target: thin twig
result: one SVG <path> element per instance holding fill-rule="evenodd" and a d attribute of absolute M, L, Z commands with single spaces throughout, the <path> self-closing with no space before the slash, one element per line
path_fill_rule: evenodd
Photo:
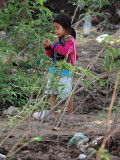
<path fill-rule="evenodd" d="M 24 49 L 21 51 L 20 52 L 17 56 L 18 57 L 16 57 L 12 60 L 15 61 L 23 52 L 24 51 L 27 49 Z"/>
<path fill-rule="evenodd" d="M 79 6 L 77 6 L 74 13 L 71 23 L 72 24 L 76 15 L 77 9 L 78 11 Z"/>
<path fill-rule="evenodd" d="M 21 137 L 17 143 L 16 142 L 12 148 L 11 148 L 6 157 L 9 158 L 10 157 L 12 153 L 15 149 L 23 140 L 28 134 L 30 132 L 25 132 L 27 133 L 24 133 L 22 137 Z"/>
<path fill-rule="evenodd" d="M 84 18 L 81 19 L 72 25 L 72 28 L 73 26 L 75 30 L 79 24 L 83 22 Z"/>
<path fill-rule="evenodd" d="M 120 71 L 119 71 L 116 78 L 115 83 L 114 89 L 111 101 L 109 108 L 107 119 L 107 125 L 106 123 L 107 127 L 107 132 L 110 132 L 111 129 L 109 121 L 110 121 L 111 114 L 114 102 L 116 97 L 116 93 L 118 82 L 119 77 L 120 73 Z"/>
<path fill-rule="evenodd" d="M 17 154 L 22 148 L 26 147 L 29 143 L 23 143 L 25 144 L 21 144 L 23 145 L 19 147 L 14 153 L 15 154 Z"/>
<path fill-rule="evenodd" d="M 117 128 L 106 136 L 103 141 L 99 150 L 96 160 L 100 160 L 101 155 L 102 151 L 105 147 L 106 143 L 110 137 L 111 137 L 120 130 L 120 127 Z"/>

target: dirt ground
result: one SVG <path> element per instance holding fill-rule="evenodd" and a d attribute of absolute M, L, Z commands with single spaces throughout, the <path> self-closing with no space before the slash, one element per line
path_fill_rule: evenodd
<path fill-rule="evenodd" d="M 5 117 L 1 113 L 0 120 L 0 153 L 6 155 L 14 145 L 18 142 L 19 138 L 23 136 L 25 133 L 29 132 L 25 138 L 30 139 L 36 137 L 41 137 L 43 141 L 27 143 L 20 142 L 16 145 L 14 150 L 15 154 L 13 156 L 12 160 L 78 160 L 79 155 L 82 154 L 88 155 L 87 149 L 84 153 L 74 145 L 72 146 L 68 146 L 68 142 L 74 135 L 74 134 L 79 132 L 82 133 L 89 138 L 89 143 L 93 141 L 94 139 L 105 135 L 106 131 L 106 119 L 107 115 L 103 109 L 110 104 L 111 98 L 111 94 L 107 98 L 107 93 L 106 88 L 95 89 L 94 87 L 89 90 L 83 90 L 76 94 L 74 100 L 75 119 L 72 121 L 65 120 L 67 113 L 63 116 L 63 120 L 62 127 L 58 125 L 58 128 L 53 128 L 55 127 L 53 121 L 46 122 L 42 124 L 38 121 L 27 119 L 20 124 L 13 130 L 8 126 L 8 122 Z M 79 58 L 77 61 L 77 65 L 81 66 L 86 68 L 88 65 L 100 51 L 103 46 L 95 40 L 96 35 L 92 35 L 86 38 L 83 37 L 82 38 L 78 31 L 77 44 L 77 51 Z M 107 144 L 106 148 L 108 149 L 111 156 L 110 160 L 120 160 L 120 135 L 118 132 L 111 141 Z M 103 61 L 101 60 L 104 56 L 103 52 L 100 56 L 101 59 L 94 64 L 91 69 L 95 75 L 101 75 L 104 71 L 102 65 Z M 99 148 L 102 141 L 101 141 L 95 145 L 94 148 L 97 149 Z M 95 160 L 97 156 L 93 155 L 89 160 Z M 112 125 L 112 121 L 115 117 L 115 114 L 112 115 L 111 125 Z M 120 126 L 120 118 L 117 124 L 117 126 Z M 3 141 L 8 135 L 9 134 L 11 135 L 4 141 Z M 13 128 L 19 123 L 17 121 Z M 103 117 L 99 116 L 104 113 Z M 11 130 L 13 132 L 10 134 Z M 78 86 L 78 88 L 82 86 Z"/>

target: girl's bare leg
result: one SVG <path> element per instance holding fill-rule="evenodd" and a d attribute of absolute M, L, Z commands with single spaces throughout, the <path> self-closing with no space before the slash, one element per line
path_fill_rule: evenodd
<path fill-rule="evenodd" d="M 74 112 L 73 111 L 73 98 L 71 98 L 68 104 L 68 114 L 70 114 L 69 118 L 67 119 L 69 120 L 73 120 L 74 119 L 74 115 L 70 113 Z M 50 102 L 51 106 L 50 107 L 51 110 L 56 104 L 56 101 L 57 95 L 52 95 Z M 53 110 L 52 114 L 54 117 L 55 112 Z"/>
<path fill-rule="evenodd" d="M 51 103 L 50 108 L 51 109 L 56 105 L 56 101 L 57 95 L 52 95 L 52 96 L 50 100 L 50 105 Z M 52 114 L 56 113 L 54 112 L 53 110 Z"/>
<path fill-rule="evenodd" d="M 70 114 L 69 118 L 67 119 L 70 120 L 74 120 L 74 115 L 70 113 L 74 112 L 73 111 L 73 98 L 71 98 L 68 105 L 68 114 Z"/>
<path fill-rule="evenodd" d="M 56 101 L 57 95 L 52 95 L 51 99 L 50 100 L 50 105 L 51 103 L 50 109 L 51 109 L 56 105 Z"/>
<path fill-rule="evenodd" d="M 72 113 L 73 111 L 73 98 L 71 98 L 68 105 L 68 114 Z"/>

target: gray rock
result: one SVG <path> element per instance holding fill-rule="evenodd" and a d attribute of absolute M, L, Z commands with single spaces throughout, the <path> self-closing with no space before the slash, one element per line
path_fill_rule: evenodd
<path fill-rule="evenodd" d="M 3 111 L 3 114 L 6 115 L 12 115 L 17 114 L 17 112 L 14 106 L 10 106 L 8 109 Z"/>

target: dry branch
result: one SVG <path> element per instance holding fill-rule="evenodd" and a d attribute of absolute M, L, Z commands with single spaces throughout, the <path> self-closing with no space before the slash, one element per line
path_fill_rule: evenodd
<path fill-rule="evenodd" d="M 109 108 L 107 119 L 107 132 L 110 132 L 111 128 L 110 127 L 109 121 L 110 121 L 111 114 L 114 102 L 116 97 L 116 93 L 118 82 L 119 77 L 120 73 L 120 71 L 119 71 L 116 78 L 115 83 L 114 89 L 111 101 Z"/>
<path fill-rule="evenodd" d="M 7 156 L 7 158 L 9 158 L 15 149 L 23 140 L 28 134 L 29 132 L 25 133 L 24 133 L 20 140 L 16 143 L 15 144 L 8 153 Z"/>
<path fill-rule="evenodd" d="M 102 151 L 105 147 L 106 144 L 110 137 L 111 137 L 120 130 L 120 127 L 117 128 L 106 136 L 105 137 L 102 143 L 97 156 L 96 160 L 100 160 L 100 158 Z"/>

